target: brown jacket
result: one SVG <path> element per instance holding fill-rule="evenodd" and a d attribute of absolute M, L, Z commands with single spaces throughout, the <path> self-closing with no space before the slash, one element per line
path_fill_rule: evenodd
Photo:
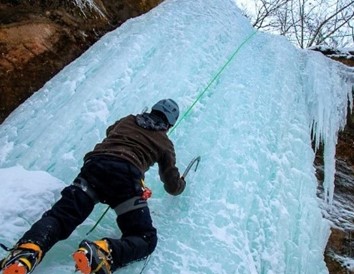
<path fill-rule="evenodd" d="M 106 132 L 106 138 L 95 146 L 94 150 L 86 154 L 84 158 L 86 160 L 92 156 L 97 155 L 109 155 L 116 156 L 121 159 L 124 159 L 135 165 L 143 174 L 153 165 L 157 162 L 159 167 L 159 172 L 160 178 L 164 185 L 165 190 L 172 195 L 177 195 L 183 192 L 185 185 L 184 180 L 180 178 L 180 174 L 176 165 L 176 158 L 173 144 L 168 137 L 166 130 L 157 130 L 144 128 L 138 125 L 136 121 L 136 116 L 130 115 L 119 120 L 109 127 Z"/>

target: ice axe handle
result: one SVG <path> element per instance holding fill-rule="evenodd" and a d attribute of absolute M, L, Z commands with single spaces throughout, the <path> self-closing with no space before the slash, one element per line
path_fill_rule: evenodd
<path fill-rule="evenodd" d="M 196 163 L 195 171 L 197 170 L 201 157 L 199 156 L 194 158 L 193 158 L 189 164 L 188 165 L 182 176 L 185 179 L 193 165 Z"/>

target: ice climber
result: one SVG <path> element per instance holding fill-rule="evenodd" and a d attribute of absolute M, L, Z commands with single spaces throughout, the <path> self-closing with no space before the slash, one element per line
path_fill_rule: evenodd
<path fill-rule="evenodd" d="M 153 164 L 158 163 L 160 179 L 164 184 L 164 188 L 170 195 L 180 195 L 184 190 L 186 184 L 177 167 L 174 147 L 167 135 L 168 130 L 175 124 L 179 115 L 178 105 L 171 99 L 165 99 L 158 102 L 153 106 L 151 111 L 136 115 L 129 115 L 119 120 L 107 128 L 106 137 L 84 156 L 84 163 L 78 175 L 70 186 L 65 187 L 61 193 L 61 198 L 36 222 L 31 227 L 18 241 L 14 247 L 8 250 L 9 254 L 0 263 L 3 274 L 30 274 L 42 260 L 45 255 L 58 241 L 66 239 L 89 215 L 98 202 L 106 204 L 116 211 L 117 215 L 116 221 L 122 234 L 121 239 L 105 238 L 94 241 L 83 240 L 73 255 L 77 271 L 86 274 L 92 273 L 105 274 L 111 273 L 130 262 L 144 258 L 153 252 L 157 243 L 157 232 L 153 225 L 146 199 L 149 197 L 149 189 L 144 186 L 144 174 Z"/>

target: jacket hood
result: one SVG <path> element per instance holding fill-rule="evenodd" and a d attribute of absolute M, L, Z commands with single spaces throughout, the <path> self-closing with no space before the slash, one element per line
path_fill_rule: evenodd
<path fill-rule="evenodd" d="M 141 113 L 143 114 L 138 114 L 136 117 L 136 124 L 141 127 L 145 129 L 154 130 L 168 130 L 169 126 L 163 119 L 158 116 L 151 113 Z"/>

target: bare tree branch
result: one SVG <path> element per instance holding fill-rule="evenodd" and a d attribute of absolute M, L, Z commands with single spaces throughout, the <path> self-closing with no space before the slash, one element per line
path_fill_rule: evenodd
<path fill-rule="evenodd" d="M 313 45 L 314 41 L 323 27 L 325 25 L 333 18 L 339 14 L 341 12 L 347 8 L 354 4 L 354 1 L 351 1 L 351 2 L 341 8 L 333 14 L 331 15 L 327 18 L 322 21 L 317 28 L 316 32 L 315 32 L 310 41 L 309 46 Z M 345 25 L 346 24 L 342 24 L 341 26 Z M 346 23 L 350 18 L 345 22 Z M 353 16 L 352 14 L 351 19 Z M 338 29 L 337 27 L 336 32 Z"/>
<path fill-rule="evenodd" d="M 254 15 L 249 17 L 252 21 L 254 27 L 282 35 L 286 36 L 291 40 L 295 40 L 298 46 L 302 48 L 320 44 L 344 44 L 351 40 L 354 40 L 353 34 L 354 30 L 353 22 L 354 16 L 354 0 L 248 0 L 254 2 L 256 9 Z M 337 37 L 335 40 L 333 37 Z"/>

